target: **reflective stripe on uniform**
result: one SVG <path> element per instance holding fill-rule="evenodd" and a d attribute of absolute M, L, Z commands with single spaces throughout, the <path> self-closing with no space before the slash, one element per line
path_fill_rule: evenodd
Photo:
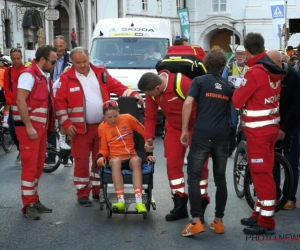
<path fill-rule="evenodd" d="M 180 86 L 182 77 L 182 74 L 181 73 L 177 73 L 176 76 L 176 80 L 175 78 L 176 83 L 175 85 L 176 89 L 175 87 L 175 92 L 180 96 L 182 100 L 185 100 L 185 97 L 182 91 Z"/>
<path fill-rule="evenodd" d="M 33 112 L 43 113 L 47 114 L 48 110 L 47 108 L 35 108 L 37 109 L 33 109 L 32 112 L 35 113 Z"/>
<path fill-rule="evenodd" d="M 275 211 L 273 210 L 270 211 L 261 209 L 260 211 L 260 215 L 263 216 L 273 216 L 275 213 Z"/>
<path fill-rule="evenodd" d="M 56 115 L 59 116 L 60 115 L 67 114 L 67 111 L 65 110 L 58 110 L 60 111 L 56 111 Z"/>
<path fill-rule="evenodd" d="M 260 204 L 263 206 L 272 206 L 276 205 L 276 200 L 263 200 L 259 202 L 261 203 Z"/>
<path fill-rule="evenodd" d="M 202 180 L 200 181 L 200 185 L 206 185 L 208 182 L 207 178 L 206 180 Z"/>
<path fill-rule="evenodd" d="M 47 118 L 44 118 L 36 116 L 29 116 L 31 120 L 42 123 L 46 123 L 47 122 Z"/>
<path fill-rule="evenodd" d="M 134 91 L 135 90 L 127 89 L 123 92 L 122 96 L 130 96 Z"/>
<path fill-rule="evenodd" d="M 170 180 L 170 185 L 175 186 L 173 185 L 178 185 L 184 183 L 184 178 L 177 178 L 179 179 Z"/>
<path fill-rule="evenodd" d="M 260 212 L 261 208 L 255 205 L 254 208 L 254 209 L 256 212 Z"/>
<path fill-rule="evenodd" d="M 21 116 L 19 115 L 13 115 L 13 119 L 18 121 L 21 120 Z"/>
<path fill-rule="evenodd" d="M 267 116 L 273 114 L 279 113 L 279 107 L 276 107 L 278 108 L 263 110 L 249 110 L 243 109 L 243 115 L 250 117 L 256 117 Z"/>
<path fill-rule="evenodd" d="M 74 183 L 75 181 L 80 182 L 89 182 L 90 181 L 89 177 L 85 178 L 75 177 L 73 179 Z"/>
<path fill-rule="evenodd" d="M 18 107 L 15 105 L 11 105 L 11 110 L 14 111 L 18 111 Z"/>
<path fill-rule="evenodd" d="M 96 173 L 90 173 L 90 177 L 99 178 L 100 178 L 100 175 Z"/>
<path fill-rule="evenodd" d="M 73 108 L 68 108 L 67 111 L 69 113 L 83 112 L 83 107 L 77 107 Z"/>
<path fill-rule="evenodd" d="M 61 124 L 65 122 L 65 121 L 69 119 L 68 115 L 65 115 L 60 118 L 60 122 Z"/>
<path fill-rule="evenodd" d="M 184 193 L 184 187 L 180 188 L 174 189 L 171 189 L 172 194 L 176 194 L 177 192 Z"/>
<path fill-rule="evenodd" d="M 88 185 L 82 184 L 78 184 L 74 186 L 76 187 L 75 188 L 78 190 L 82 189 L 86 187 L 88 187 Z"/>
<path fill-rule="evenodd" d="M 34 180 L 34 182 L 22 181 L 21 180 L 21 185 L 27 187 L 34 187 L 36 183 Z"/>
<path fill-rule="evenodd" d="M 280 120 L 280 117 L 278 117 L 278 118 L 270 120 L 261 121 L 255 122 L 242 122 L 242 126 L 246 127 L 253 128 L 261 127 L 269 125 L 278 124 Z"/>
<path fill-rule="evenodd" d="M 207 188 L 203 189 L 200 189 L 201 195 L 206 194 L 207 194 Z"/>
<path fill-rule="evenodd" d="M 82 117 L 70 117 L 70 120 L 73 122 L 84 122 L 84 118 Z"/>
<path fill-rule="evenodd" d="M 101 182 L 99 181 L 91 181 L 93 187 L 94 186 L 100 186 Z"/>
<path fill-rule="evenodd" d="M 35 189 L 33 190 L 23 190 L 21 191 L 22 195 L 27 196 L 35 195 L 36 194 L 36 190 Z"/>

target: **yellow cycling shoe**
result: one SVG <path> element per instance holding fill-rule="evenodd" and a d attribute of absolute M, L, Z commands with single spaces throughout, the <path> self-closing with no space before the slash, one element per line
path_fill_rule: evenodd
<path fill-rule="evenodd" d="M 135 205 L 135 209 L 136 209 L 138 213 L 147 213 L 148 212 L 147 209 L 143 203 L 140 202 Z"/>
<path fill-rule="evenodd" d="M 119 212 L 124 211 L 125 211 L 125 204 L 123 202 L 119 201 L 120 202 L 114 203 L 112 205 L 112 209 L 114 210 L 121 211 Z"/>

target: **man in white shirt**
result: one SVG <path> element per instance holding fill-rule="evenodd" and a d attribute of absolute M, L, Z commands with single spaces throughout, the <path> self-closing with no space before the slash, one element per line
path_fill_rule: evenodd
<path fill-rule="evenodd" d="M 154 44 L 150 44 L 148 47 L 148 52 L 144 54 L 144 60 L 161 60 L 162 58 L 161 53 L 155 51 L 155 46 Z"/>

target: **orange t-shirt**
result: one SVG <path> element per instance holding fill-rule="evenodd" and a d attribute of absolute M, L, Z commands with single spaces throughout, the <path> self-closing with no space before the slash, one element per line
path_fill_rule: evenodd
<path fill-rule="evenodd" d="M 108 122 L 104 121 L 99 125 L 98 129 L 98 133 L 100 140 L 99 150 L 99 154 L 102 154 L 106 158 L 111 159 L 115 157 L 125 160 L 132 158 L 134 156 L 138 156 L 134 148 L 134 144 L 133 131 L 137 132 L 144 137 L 144 126 L 135 118 L 129 114 L 121 114 L 116 125 L 110 125 Z"/>
<path fill-rule="evenodd" d="M 4 76 L 5 68 L 0 68 L 0 87 L 3 88 L 4 88 Z"/>

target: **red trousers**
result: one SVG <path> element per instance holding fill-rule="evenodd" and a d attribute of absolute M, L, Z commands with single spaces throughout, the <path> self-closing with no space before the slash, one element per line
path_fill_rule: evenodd
<path fill-rule="evenodd" d="M 165 158 L 166 158 L 167 170 L 168 177 L 172 194 L 177 194 L 181 196 L 188 196 L 185 192 L 185 185 L 183 169 L 185 155 L 186 153 L 186 147 L 182 146 L 180 141 L 181 131 L 174 128 L 167 123 L 166 124 L 166 132 L 164 140 Z M 208 158 L 202 170 L 202 174 L 200 183 L 200 187 L 201 197 L 206 198 L 209 202 L 209 198 L 207 190 L 208 184 Z M 191 143 L 192 134 L 191 130 L 189 137 Z"/>
<path fill-rule="evenodd" d="M 72 155 L 75 161 L 74 172 L 74 177 L 73 181 L 77 191 L 78 198 L 89 197 L 90 192 L 92 188 L 93 195 L 99 195 L 100 191 L 100 176 L 93 173 L 93 164 L 99 151 L 99 146 L 98 125 L 91 125 L 87 124 L 87 134 L 78 134 L 72 138 L 71 150 Z M 92 152 L 92 159 L 91 172 L 90 169 L 90 155 Z"/>
<path fill-rule="evenodd" d="M 46 150 L 47 130 L 43 129 L 35 129 L 38 135 L 38 139 L 34 140 L 30 139 L 27 134 L 26 127 L 24 126 L 16 126 L 15 129 L 17 137 L 19 141 L 19 146 L 22 166 L 21 181 L 21 191 L 22 197 L 23 207 L 22 211 L 25 212 L 26 206 L 30 203 L 36 203 L 39 196 L 38 193 L 38 183 L 41 176 L 43 172 Z"/>
<path fill-rule="evenodd" d="M 258 200 L 255 207 L 251 217 L 258 219 L 258 225 L 271 229 L 275 229 L 275 223 L 274 216 L 275 212 L 276 196 L 276 191 L 275 184 L 273 176 L 274 156 L 274 147 L 277 140 L 278 134 L 272 134 L 272 135 L 256 137 L 247 137 L 247 143 L 248 161 L 251 175 L 255 190 L 257 194 Z"/>

